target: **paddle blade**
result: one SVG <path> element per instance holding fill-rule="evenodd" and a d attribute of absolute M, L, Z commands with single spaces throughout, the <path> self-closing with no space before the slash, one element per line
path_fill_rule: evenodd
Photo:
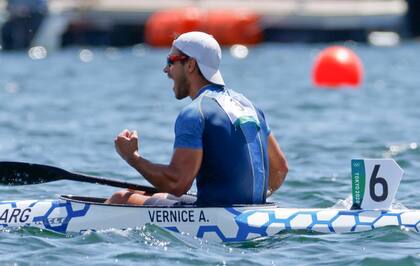
<path fill-rule="evenodd" d="M 49 166 L 19 162 L 0 162 L 0 185 L 10 185 L 14 186 L 21 185 L 37 184 L 49 182 L 58 180 L 62 179 L 66 172 L 66 171 L 61 169 Z"/>
<path fill-rule="evenodd" d="M 142 191 L 152 194 L 156 193 L 159 191 L 154 188 L 125 182 L 117 180 L 107 179 L 100 177 L 91 176 L 77 173 L 73 173 L 57 167 L 46 165 L 35 164 L 20 162 L 0 162 L 0 185 L 7 185 L 14 186 L 23 185 L 38 184 L 60 180 L 70 180 L 74 181 L 105 185 Z"/>

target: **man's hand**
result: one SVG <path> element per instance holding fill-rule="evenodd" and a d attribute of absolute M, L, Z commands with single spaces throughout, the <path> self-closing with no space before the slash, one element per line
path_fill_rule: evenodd
<path fill-rule="evenodd" d="M 130 131 L 126 129 L 120 133 L 115 139 L 114 144 L 115 142 L 115 148 L 117 152 L 125 161 L 131 165 L 133 161 L 134 160 L 139 157 L 138 148 L 138 136 L 137 131 Z"/>

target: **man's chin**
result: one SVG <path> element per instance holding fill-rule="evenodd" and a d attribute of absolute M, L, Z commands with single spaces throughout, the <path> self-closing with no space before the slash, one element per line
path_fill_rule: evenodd
<path fill-rule="evenodd" d="M 175 98 L 179 100 L 181 100 L 185 98 L 187 96 L 179 95 L 175 93 Z"/>
<path fill-rule="evenodd" d="M 179 100 L 180 99 L 182 99 L 186 97 L 182 95 L 181 95 L 178 90 L 177 91 L 174 85 L 173 90 L 175 98 Z"/>
<path fill-rule="evenodd" d="M 178 94 L 180 93 L 175 93 L 175 98 L 179 100 L 181 100 L 187 97 L 189 95 Z"/>

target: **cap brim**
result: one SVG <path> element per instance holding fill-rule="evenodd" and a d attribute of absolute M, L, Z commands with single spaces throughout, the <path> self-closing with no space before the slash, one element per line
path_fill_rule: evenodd
<path fill-rule="evenodd" d="M 209 81 L 215 84 L 225 86 L 225 84 L 222 76 L 219 70 L 217 69 L 211 68 L 199 63 L 198 63 L 200 70 L 204 77 Z"/>

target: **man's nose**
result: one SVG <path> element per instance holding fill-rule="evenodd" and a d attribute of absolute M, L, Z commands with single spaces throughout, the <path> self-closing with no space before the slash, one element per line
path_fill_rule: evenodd
<path fill-rule="evenodd" d="M 168 73 L 169 68 L 168 65 L 166 65 L 163 70 L 164 73 Z"/>

